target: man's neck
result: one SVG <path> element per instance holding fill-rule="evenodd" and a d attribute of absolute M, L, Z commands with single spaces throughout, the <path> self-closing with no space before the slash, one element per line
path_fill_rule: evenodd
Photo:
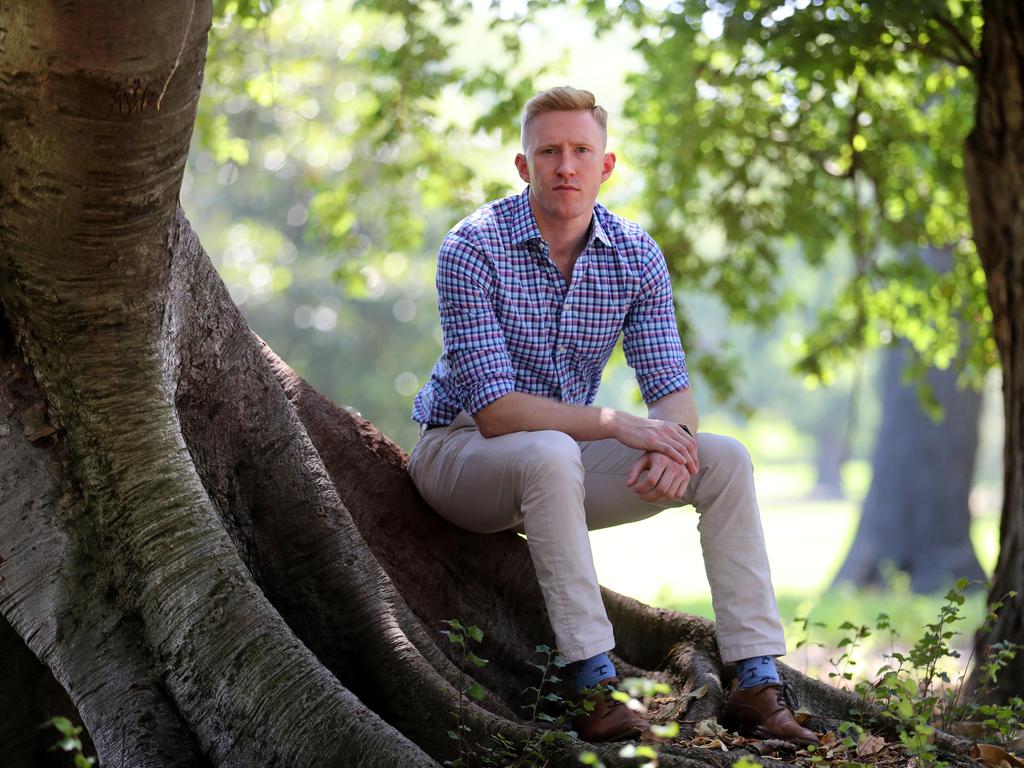
<path fill-rule="evenodd" d="M 548 245 L 551 257 L 556 263 L 567 260 L 572 263 L 582 252 L 586 244 L 593 216 L 593 208 L 586 214 L 570 220 L 546 221 L 543 217 L 534 207 L 531 200 L 531 207 L 540 232 L 541 236 Z"/>

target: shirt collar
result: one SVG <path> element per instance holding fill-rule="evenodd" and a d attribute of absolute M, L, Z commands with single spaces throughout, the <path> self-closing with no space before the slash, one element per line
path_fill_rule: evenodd
<path fill-rule="evenodd" d="M 596 239 L 609 248 L 614 249 L 613 243 L 601 224 L 599 212 L 599 207 L 596 203 L 592 220 L 591 232 L 587 247 L 589 248 Z"/>
<path fill-rule="evenodd" d="M 514 204 L 511 225 L 511 240 L 514 245 L 535 240 L 539 242 L 542 238 L 529 202 L 529 186 L 527 186 L 517 198 Z"/>
<path fill-rule="evenodd" d="M 516 244 L 533 241 L 540 241 L 542 237 L 529 203 L 529 185 L 517 197 L 514 205 L 511 226 L 511 243 Z M 596 239 L 610 248 L 614 248 L 612 241 L 601 224 L 599 213 L 600 206 L 595 205 L 590 232 L 586 248 L 590 248 Z"/>

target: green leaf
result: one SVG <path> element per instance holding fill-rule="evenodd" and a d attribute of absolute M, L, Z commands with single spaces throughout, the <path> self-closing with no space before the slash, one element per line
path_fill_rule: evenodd
<path fill-rule="evenodd" d="M 663 725 L 655 724 L 650 726 L 651 732 L 658 738 L 670 739 L 674 738 L 678 735 L 680 727 L 678 722 L 673 721 Z"/>
<path fill-rule="evenodd" d="M 490 662 L 486 659 L 481 658 L 471 651 L 469 651 L 466 656 L 467 660 L 474 665 L 480 669 L 485 666 Z"/>
<path fill-rule="evenodd" d="M 478 684 L 473 683 L 467 691 L 467 695 L 478 701 L 483 699 L 486 695 L 486 690 Z"/>
<path fill-rule="evenodd" d="M 896 706 L 896 711 L 900 718 L 906 720 L 911 718 L 914 713 L 912 702 L 906 699 L 899 699 Z"/>
<path fill-rule="evenodd" d="M 61 733 L 66 736 L 72 737 L 76 736 L 80 733 L 81 729 L 75 726 L 68 718 L 61 716 L 57 716 L 46 721 L 53 726 Z"/>
<path fill-rule="evenodd" d="M 470 637 L 475 641 L 479 643 L 483 640 L 484 634 L 480 628 L 475 625 L 471 625 L 467 631 Z"/>

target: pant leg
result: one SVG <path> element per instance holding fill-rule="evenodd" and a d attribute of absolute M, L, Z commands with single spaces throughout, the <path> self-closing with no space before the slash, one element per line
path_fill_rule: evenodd
<path fill-rule="evenodd" d="M 723 660 L 730 661 L 761 655 L 785 655 L 785 642 L 775 598 L 754 486 L 751 460 L 745 448 L 733 438 L 708 433 L 697 433 L 701 470 L 691 480 L 683 497 L 676 505 L 645 502 L 624 484 L 630 469 L 642 453 L 612 440 L 585 442 L 580 445 L 585 471 L 586 514 L 590 528 L 595 529 L 648 517 L 669 506 L 694 505 L 699 515 L 698 525 L 705 568 L 711 590 L 720 650 Z"/>
<path fill-rule="evenodd" d="M 429 429 L 416 445 L 410 458 L 409 472 L 421 495 L 439 514 L 462 528 L 483 533 L 504 530 L 522 525 L 559 649 L 568 661 L 584 659 L 614 648 L 614 636 L 602 602 L 589 539 L 584 508 L 584 472 L 578 443 L 562 431 L 520 432 L 484 439 L 469 416 L 463 413 L 449 428 Z"/>

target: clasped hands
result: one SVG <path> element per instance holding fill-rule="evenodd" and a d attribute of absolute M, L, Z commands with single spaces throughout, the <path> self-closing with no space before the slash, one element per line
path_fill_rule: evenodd
<path fill-rule="evenodd" d="M 623 444 L 643 450 L 644 454 L 632 466 L 626 484 L 646 502 L 670 502 L 679 500 L 684 494 L 690 480 L 699 470 L 699 460 L 696 438 L 685 431 L 679 424 L 655 419 L 636 418 L 624 426 L 617 438 Z"/>

